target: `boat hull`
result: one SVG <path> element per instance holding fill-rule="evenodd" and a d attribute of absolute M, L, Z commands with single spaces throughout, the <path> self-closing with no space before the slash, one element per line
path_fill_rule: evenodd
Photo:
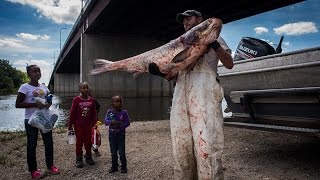
<path fill-rule="evenodd" d="M 320 127 L 320 52 L 320 47 L 273 55 L 240 61 L 236 61 L 233 70 L 228 70 L 222 66 L 218 66 L 218 71 L 222 85 L 224 89 L 225 96 L 228 106 L 232 112 L 232 116 L 236 118 L 249 118 L 253 121 L 261 122 L 271 124 L 280 124 L 303 127 Z"/>

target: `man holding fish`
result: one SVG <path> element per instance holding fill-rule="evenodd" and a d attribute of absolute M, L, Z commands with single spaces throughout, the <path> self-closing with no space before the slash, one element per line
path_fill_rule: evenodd
<path fill-rule="evenodd" d="M 222 108 L 223 90 L 218 82 L 217 75 L 217 66 L 219 59 L 226 68 L 231 69 L 233 66 L 233 60 L 231 56 L 231 51 L 223 39 L 219 36 L 222 26 L 222 20 L 215 18 L 209 18 L 204 20 L 200 12 L 193 10 L 188 10 L 184 12 L 177 14 L 177 21 L 183 25 L 186 32 L 179 37 L 159 47 L 135 56 L 120 60 L 112 61 L 104 59 L 98 59 L 94 61 L 95 68 L 91 70 L 90 75 L 96 75 L 111 71 L 125 71 L 134 74 L 136 77 L 142 74 L 147 73 L 160 76 L 168 80 L 177 77 L 175 89 L 173 96 L 172 108 L 170 118 L 171 133 L 174 159 L 174 173 L 175 179 L 187 180 L 188 179 L 223 179 L 222 161 L 221 160 L 224 143 L 223 128 L 223 119 Z"/>
<path fill-rule="evenodd" d="M 222 155 L 224 144 L 222 104 L 223 94 L 223 89 L 218 82 L 217 67 L 219 59 L 226 68 L 231 69 L 233 66 L 233 60 L 231 56 L 231 50 L 220 36 L 208 45 L 209 49 L 186 68 L 181 70 L 178 74 L 174 93 L 170 118 L 170 122 L 174 161 L 174 175 L 175 179 L 187 180 L 188 179 L 223 179 L 222 159 Z M 204 21 L 201 13 L 195 10 L 187 10 L 187 11 L 177 14 L 176 20 L 183 25 L 186 32 Z"/>

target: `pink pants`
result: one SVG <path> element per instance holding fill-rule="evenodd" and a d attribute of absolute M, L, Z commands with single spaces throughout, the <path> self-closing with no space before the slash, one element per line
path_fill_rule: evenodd
<path fill-rule="evenodd" d="M 188 73 L 181 72 L 177 80 L 174 94 L 170 118 L 171 134 L 173 148 L 174 162 L 174 175 L 175 179 L 187 180 L 190 179 L 223 179 L 222 161 L 221 161 L 224 144 L 222 104 L 223 94 L 223 90 L 219 83 L 216 80 L 216 74 L 210 70 L 206 62 L 202 61 L 198 61 L 193 70 Z"/>

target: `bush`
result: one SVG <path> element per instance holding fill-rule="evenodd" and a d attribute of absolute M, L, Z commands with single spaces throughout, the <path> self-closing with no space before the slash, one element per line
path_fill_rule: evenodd
<path fill-rule="evenodd" d="M 20 85 L 28 81 L 28 78 L 27 73 L 23 72 L 12 67 L 12 65 L 10 65 L 8 60 L 0 59 L 0 95 L 5 95 L 15 93 L 18 87 L 19 89 Z"/>

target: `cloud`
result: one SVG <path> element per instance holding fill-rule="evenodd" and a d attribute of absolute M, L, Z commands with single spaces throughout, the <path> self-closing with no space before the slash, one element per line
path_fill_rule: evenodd
<path fill-rule="evenodd" d="M 287 42 L 283 42 L 283 45 L 288 46 L 290 46 L 290 42 L 286 41 Z"/>
<path fill-rule="evenodd" d="M 41 83 L 43 82 L 47 84 L 49 83 L 50 77 L 52 72 L 52 68 L 53 68 L 52 64 L 48 63 L 48 60 L 39 60 L 33 59 L 35 60 L 18 60 L 12 63 L 13 66 L 20 70 L 24 72 L 26 72 L 26 68 L 27 64 L 32 65 L 30 64 L 35 64 L 39 66 L 41 70 L 41 77 L 40 81 Z"/>
<path fill-rule="evenodd" d="M 278 40 L 276 43 L 272 41 L 271 41 L 268 39 L 260 39 L 266 42 L 272 46 L 277 46 L 279 42 Z M 290 42 L 288 41 L 283 41 L 282 44 L 282 46 L 290 46 Z"/>
<path fill-rule="evenodd" d="M 298 23 L 293 23 L 285 24 L 280 27 L 276 28 L 273 28 L 274 32 L 279 35 L 283 34 L 288 35 L 298 35 L 305 34 L 314 33 L 318 32 L 318 30 L 315 23 L 311 22 L 296 22 Z"/>
<path fill-rule="evenodd" d="M 266 42 L 272 46 L 274 45 L 274 42 L 273 42 L 268 39 L 260 39 Z"/>
<path fill-rule="evenodd" d="M 27 38 L 26 37 L 31 38 L 33 37 L 31 36 L 26 36 L 25 38 L 20 37 L 22 39 L 10 37 L 0 37 L 0 52 L 4 52 L 8 54 L 27 53 L 31 53 L 46 52 L 51 49 L 49 49 L 46 47 L 41 46 L 41 42 L 40 45 L 37 41 L 30 43 L 29 43 L 23 40 Z M 42 36 L 38 38 L 41 39 L 46 39 L 50 37 L 48 36 Z"/>
<path fill-rule="evenodd" d="M 257 34 L 267 33 L 268 31 L 268 29 L 264 27 L 258 27 L 254 28 L 254 29 Z"/>
<path fill-rule="evenodd" d="M 70 24 L 70 25 L 74 24 L 74 23 L 78 16 L 80 12 L 81 8 L 81 0 L 62 0 L 64 1 L 56 0 L 52 1 L 46 0 L 36 0 L 38 1 L 32 0 L 6 0 L 13 3 L 17 3 L 35 8 L 37 11 L 36 17 L 37 16 L 40 18 L 45 17 L 52 20 L 56 23 L 61 24 Z"/>
<path fill-rule="evenodd" d="M 23 41 L 21 40 L 16 39 L 12 38 L 1 38 L 0 36 L 0 47 L 7 48 L 12 48 L 25 49 L 29 49 L 31 48 L 23 44 Z"/>
<path fill-rule="evenodd" d="M 46 35 L 34 35 L 27 33 L 18 33 L 20 34 L 16 34 L 16 36 L 22 38 L 22 39 L 33 40 L 40 40 L 38 39 L 43 40 L 49 40 L 50 38 L 50 36 Z"/>
<path fill-rule="evenodd" d="M 50 36 L 46 35 L 34 35 L 26 33 L 20 33 L 15 35 L 18 37 L 14 37 L 0 36 L 0 52 L 2 52 L 10 56 L 16 55 L 20 53 L 40 53 L 44 54 L 52 50 L 51 48 L 44 45 L 42 44 L 46 44 L 50 43 L 49 38 L 50 40 Z M 39 41 L 41 40 L 46 40 L 44 41 Z"/>

